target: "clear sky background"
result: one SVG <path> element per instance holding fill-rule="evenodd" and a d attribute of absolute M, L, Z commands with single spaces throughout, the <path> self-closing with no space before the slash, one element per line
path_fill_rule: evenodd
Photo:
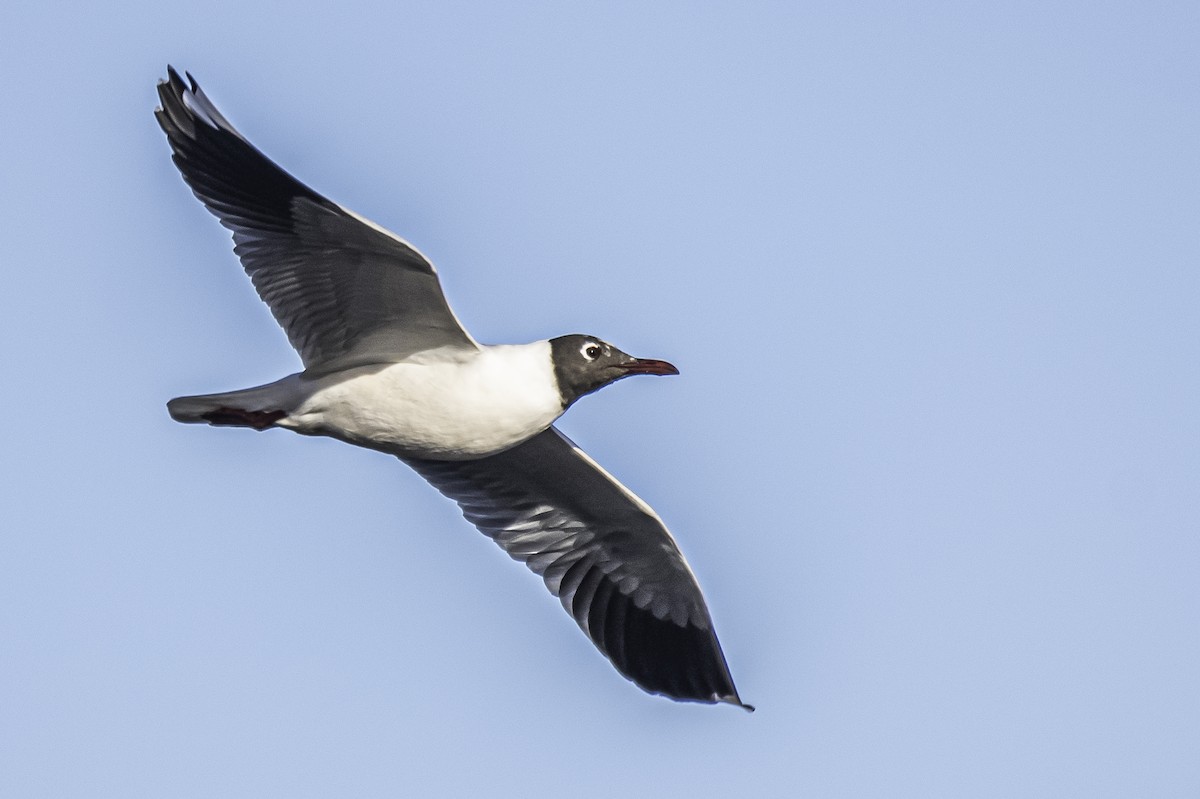
<path fill-rule="evenodd" d="M 3 429 L 0 469 L 0 797 L 640 796 L 1197 797 L 1200 789 L 1200 5 L 1181 3 L 588 3 L 14 3 L 0 6 L 0 235 Z M 644 694 L 613 672 L 536 579 L 463 521 L 455 507 L 394 459 L 320 439 L 175 425 L 163 405 L 173 395 L 246 387 L 296 371 L 299 362 L 233 258 L 229 238 L 182 185 L 151 113 L 167 62 L 194 73 L 223 111 L 264 151 L 310 185 L 411 240 L 438 264 L 452 305 L 479 340 L 507 343 L 583 331 L 681 367 L 680 378 L 627 380 L 573 407 L 561 426 L 664 516 L 702 582 L 739 690 L 759 711 L 674 703 Z"/>

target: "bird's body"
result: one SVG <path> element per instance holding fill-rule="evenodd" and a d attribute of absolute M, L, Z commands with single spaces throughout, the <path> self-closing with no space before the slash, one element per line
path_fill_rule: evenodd
<path fill-rule="evenodd" d="M 627 376 L 678 374 L 666 361 L 635 358 L 596 337 L 572 334 L 520 345 L 480 345 L 464 330 L 446 302 L 433 265 L 408 242 L 314 192 L 267 159 L 225 119 L 189 76 L 190 86 L 170 67 L 156 115 L 172 148 L 172 158 L 199 199 L 232 233 L 238 258 L 303 361 L 304 371 L 252 389 L 171 399 L 167 409 L 177 421 L 265 429 L 282 428 L 306 435 L 328 436 L 399 457 L 460 506 L 466 519 L 541 577 L 586 634 L 622 674 L 647 691 L 682 700 L 744 705 L 738 697 L 700 590 L 674 540 L 655 512 L 553 427 L 554 421 L 579 398 Z"/>
<path fill-rule="evenodd" d="M 257 414 L 283 414 L 272 425 L 306 435 L 324 435 L 398 456 L 442 460 L 460 460 L 488 456 L 517 445 L 549 427 L 564 411 L 563 399 L 554 387 L 549 341 L 528 344 L 482 346 L 477 350 L 430 351 L 416 354 L 396 363 L 365 365 L 325 374 L 298 373 L 264 386 L 241 391 L 173 400 L 167 407 L 179 422 L 208 422 L 212 413 L 242 411 Z"/>

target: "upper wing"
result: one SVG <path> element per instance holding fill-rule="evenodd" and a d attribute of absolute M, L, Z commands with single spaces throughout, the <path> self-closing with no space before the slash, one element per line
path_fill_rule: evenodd
<path fill-rule="evenodd" d="M 458 503 L 467 519 L 544 579 L 548 588 L 619 671 L 646 691 L 681 700 L 726 702 L 752 709 L 739 699 L 695 577 L 658 516 L 553 427 L 516 447 L 479 460 L 455 461 L 405 460 L 437 489 Z"/>
<path fill-rule="evenodd" d="M 307 368 L 330 368 L 398 360 L 415 352 L 442 346 L 473 348 L 479 346 L 461 326 L 446 302 L 432 264 L 410 244 L 309 189 L 256 150 L 216 109 L 189 74 L 189 87 L 173 68 L 168 68 L 168 79 L 157 86 L 162 105 L 155 114 L 169 141 L 174 161 L 194 193 L 233 235 L 235 250 L 260 295 L 287 334 Z"/>

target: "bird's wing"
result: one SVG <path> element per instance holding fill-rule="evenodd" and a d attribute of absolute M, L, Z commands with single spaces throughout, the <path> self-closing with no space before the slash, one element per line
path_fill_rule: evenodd
<path fill-rule="evenodd" d="M 189 74 L 187 83 L 170 67 L 167 79 L 157 85 L 161 103 L 155 114 L 171 145 L 174 162 L 195 194 L 233 235 L 235 250 L 255 286 L 309 369 L 330 370 L 354 365 L 396 361 L 416 352 L 439 347 L 475 349 L 478 345 L 462 327 L 445 301 L 434 266 L 418 251 L 399 237 L 321 196 L 288 174 L 251 145 L 219 112 Z"/>
<path fill-rule="evenodd" d="M 613 478 L 553 426 L 517 447 L 482 459 L 466 461 L 405 460 L 441 492 L 458 503 L 468 521 L 543 578 L 546 585 L 616 669 L 646 691 L 681 700 L 730 703 L 749 708 L 739 699 L 697 581 L 668 531 L 650 507 Z"/>

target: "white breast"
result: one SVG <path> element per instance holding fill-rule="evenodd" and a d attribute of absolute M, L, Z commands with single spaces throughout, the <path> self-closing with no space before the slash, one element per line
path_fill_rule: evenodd
<path fill-rule="evenodd" d="M 509 448 L 544 430 L 564 411 L 552 369 L 549 342 L 542 341 L 524 345 L 484 346 L 480 351 L 450 359 L 426 352 L 406 361 L 380 367 L 365 367 L 312 380 L 301 379 L 304 397 L 280 425 L 310 435 L 326 435 L 397 455 L 448 460 L 479 458 Z"/>

